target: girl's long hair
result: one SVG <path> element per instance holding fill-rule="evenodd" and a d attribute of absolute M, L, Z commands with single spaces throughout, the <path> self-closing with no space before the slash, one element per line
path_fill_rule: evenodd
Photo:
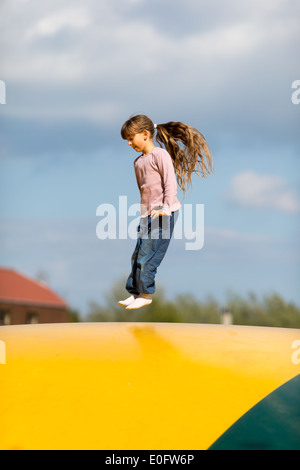
<path fill-rule="evenodd" d="M 156 140 L 161 147 L 165 147 L 172 159 L 179 187 L 184 192 L 187 185 L 192 185 L 192 174 L 195 173 L 202 177 L 212 173 L 214 166 L 212 154 L 204 137 L 197 129 L 181 122 L 169 122 L 162 124 L 157 124 Z M 155 127 L 152 121 L 146 115 L 138 115 L 132 117 L 123 124 L 121 131 L 121 136 L 125 140 L 144 130 L 148 130 L 153 140 L 155 133 Z"/>

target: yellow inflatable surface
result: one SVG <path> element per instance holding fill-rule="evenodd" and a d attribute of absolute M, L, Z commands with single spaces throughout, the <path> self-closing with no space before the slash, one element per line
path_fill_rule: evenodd
<path fill-rule="evenodd" d="M 123 323 L 79 323 L 67 324 L 13 326 L 0 327 L 0 449 L 46 449 L 165 450 L 218 448 L 215 444 L 234 425 L 251 410 L 278 389 L 282 401 L 287 400 L 290 407 L 296 392 L 297 402 L 290 414 L 295 417 L 299 411 L 300 331 L 288 329 L 189 324 Z M 285 435 L 285 446 L 292 447 L 293 436 L 299 438 L 297 423 L 290 423 L 290 429 Z M 267 443 L 255 443 L 250 435 L 244 441 L 254 447 L 268 447 Z M 289 394 L 283 395 L 285 384 L 291 384 Z M 252 412 L 252 424 L 261 420 Z M 231 444 L 223 443 L 223 447 L 236 447 L 231 437 Z M 254 431 L 256 441 L 259 432 Z"/>

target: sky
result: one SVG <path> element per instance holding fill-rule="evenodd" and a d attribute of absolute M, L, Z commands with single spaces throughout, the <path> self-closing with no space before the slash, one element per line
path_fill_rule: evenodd
<path fill-rule="evenodd" d="M 121 125 L 133 114 L 147 114 L 156 124 L 178 120 L 197 128 L 205 136 L 214 157 L 215 172 L 204 180 L 194 174 L 192 189 L 177 195 L 184 206 L 191 203 L 195 216 L 197 204 L 204 206 L 204 244 L 199 250 L 186 250 L 186 240 L 173 240 L 157 275 L 157 285 L 163 287 L 167 297 L 172 298 L 178 294 L 192 295 L 201 301 L 211 295 L 225 304 L 229 291 L 244 296 L 253 291 L 260 297 L 278 292 L 287 301 L 300 305 L 299 238 L 300 193 L 299 189 L 300 107 L 295 81 L 300 80 L 299 59 L 299 2 L 295 0 L 92 0 L 53 0 L 49 2 L 34 0 L 2 0 L 0 8 L 0 80 L 6 84 L 5 104 L 0 104 L 0 266 L 10 267 L 32 277 L 41 277 L 74 308 L 86 314 L 90 301 L 104 303 L 114 283 L 127 278 L 135 239 L 98 239 L 99 207 L 108 204 L 114 207 L 117 215 L 125 209 L 119 203 L 121 196 L 125 197 L 129 208 L 140 201 L 132 163 L 137 155 L 120 136 Z"/>

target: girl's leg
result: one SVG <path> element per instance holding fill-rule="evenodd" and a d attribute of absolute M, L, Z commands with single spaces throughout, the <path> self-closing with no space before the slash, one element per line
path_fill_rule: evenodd
<path fill-rule="evenodd" d="M 153 294 L 155 291 L 155 278 L 157 270 L 163 259 L 170 243 L 174 228 L 174 213 L 169 217 L 163 216 L 153 220 L 149 217 L 148 220 L 148 236 L 141 237 L 138 249 L 134 254 L 134 276 L 135 274 L 134 284 L 136 291 L 142 294 Z M 131 283 L 131 275 L 129 279 Z M 134 293 L 132 289 L 130 293 Z"/>
<path fill-rule="evenodd" d="M 127 291 L 133 295 L 126 300 L 119 303 L 119 304 L 127 307 L 128 310 L 140 308 L 145 305 L 149 305 L 152 301 L 151 296 L 155 291 L 155 277 L 157 270 L 163 259 L 170 243 L 174 228 L 178 213 L 173 213 L 171 217 L 163 216 L 153 220 L 149 216 L 139 228 L 140 234 L 131 261 L 132 269 L 127 281 L 126 286 Z"/>
<path fill-rule="evenodd" d="M 134 296 L 138 296 L 140 292 L 138 291 L 137 286 L 136 278 L 137 266 L 138 254 L 140 249 L 141 243 L 141 238 L 139 237 L 136 244 L 131 260 L 131 272 L 127 280 L 126 286 L 126 290 L 131 294 Z"/>

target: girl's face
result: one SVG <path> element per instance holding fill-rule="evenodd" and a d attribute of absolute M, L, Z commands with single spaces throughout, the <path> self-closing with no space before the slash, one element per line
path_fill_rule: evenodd
<path fill-rule="evenodd" d="M 128 138 L 128 145 L 132 147 L 136 152 L 143 152 L 143 147 L 144 149 L 145 142 L 144 138 L 143 133 L 137 133 L 139 134 L 135 134 L 135 135 Z"/>
<path fill-rule="evenodd" d="M 149 143 L 152 143 L 152 140 L 148 131 L 144 130 L 143 132 L 135 134 L 136 135 L 131 136 L 127 139 L 128 143 L 128 145 L 132 147 L 136 152 L 140 153 L 142 152 L 143 154 L 146 153 L 149 146 Z"/>

